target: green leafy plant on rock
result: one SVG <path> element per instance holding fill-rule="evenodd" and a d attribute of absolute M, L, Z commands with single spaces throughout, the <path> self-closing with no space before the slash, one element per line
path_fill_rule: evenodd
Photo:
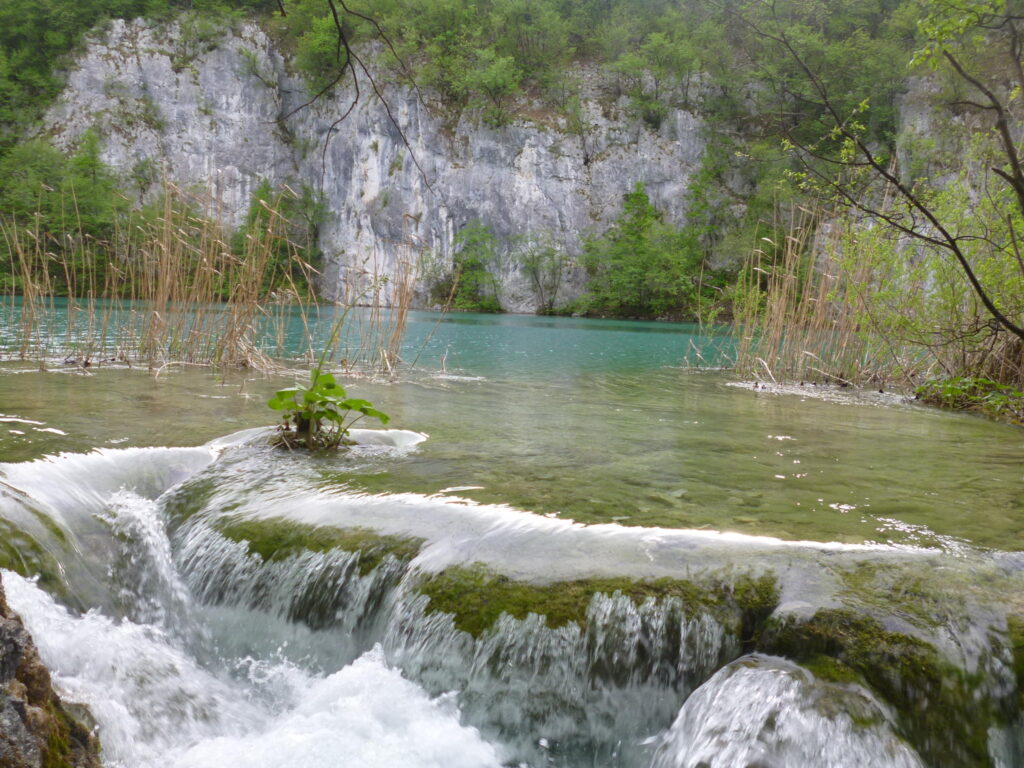
<path fill-rule="evenodd" d="M 371 285 L 338 316 L 318 359 L 311 371 L 309 385 L 290 387 L 278 390 L 268 402 L 269 408 L 281 412 L 284 420 L 272 442 L 281 447 L 314 450 L 336 449 L 340 446 L 355 444 L 349 437 L 349 429 L 363 417 L 377 418 L 382 424 L 387 424 L 391 417 L 374 407 L 369 400 L 348 397 L 346 392 L 331 373 L 323 371 L 328 355 L 335 344 L 349 312 L 358 300 L 375 287 Z"/>
<path fill-rule="evenodd" d="M 284 422 L 275 438 L 275 444 L 289 448 L 304 447 L 311 450 L 333 449 L 343 445 L 352 445 L 348 430 L 363 417 L 377 418 L 384 425 L 390 420 L 388 415 L 374 408 L 368 400 L 356 398 L 348 398 L 345 390 L 331 373 L 323 373 L 319 365 L 311 370 L 309 386 L 289 387 L 278 391 L 268 402 L 269 407 L 283 413 Z"/>

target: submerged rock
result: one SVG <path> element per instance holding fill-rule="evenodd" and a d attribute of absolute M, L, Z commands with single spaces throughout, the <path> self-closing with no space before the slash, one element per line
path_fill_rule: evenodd
<path fill-rule="evenodd" d="M 0 764 L 6 768 L 33 768 L 44 766 L 48 768 L 100 768 L 98 742 L 87 727 L 71 716 L 52 687 L 50 673 L 41 660 L 33 640 L 24 627 L 20 618 L 11 611 L 7 604 L 2 582 L 0 580 Z"/>
<path fill-rule="evenodd" d="M 920 757 L 894 733 L 890 714 L 866 688 L 858 685 L 827 682 L 785 659 L 758 655 L 743 657 L 721 669 L 686 701 L 671 729 L 662 738 L 651 768 L 724 768 L 734 766 L 756 766 L 760 768 L 787 768 L 791 766 L 815 766 L 821 768 L 924 768 Z"/>

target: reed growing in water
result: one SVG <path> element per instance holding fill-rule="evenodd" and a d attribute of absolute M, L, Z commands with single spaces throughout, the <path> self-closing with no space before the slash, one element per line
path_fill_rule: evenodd
<path fill-rule="evenodd" d="M 189 194 L 166 183 L 159 203 L 144 214 L 136 212 L 118 219 L 108 239 L 94 237 L 76 220 L 73 193 L 66 203 L 69 225 L 59 234 L 42 227 L 40 215 L 29 221 L 0 217 L 0 275 L 8 275 L 0 304 L 0 357 L 40 360 L 73 359 L 83 366 L 112 360 L 158 368 L 174 364 L 241 366 L 270 371 L 289 359 L 315 360 L 322 348 L 316 332 L 354 304 L 370 305 L 360 316 L 360 325 L 343 348 L 336 342 L 331 357 L 348 370 L 395 371 L 417 271 L 418 252 L 411 246 L 404 251 L 394 278 L 374 277 L 366 291 L 345 294 L 340 308 L 315 302 L 311 287 L 319 274 L 296 241 L 281 202 L 293 191 L 286 188 L 270 199 L 256 198 L 246 226 L 234 233 L 224 226 L 218 201 Z M 391 283 L 386 296 L 381 289 Z"/>
<path fill-rule="evenodd" d="M 770 237 L 765 235 L 751 252 L 737 284 L 735 306 L 738 370 L 749 376 L 771 380 L 823 380 L 840 383 L 911 389 L 935 380 L 984 379 L 1009 387 L 1024 387 L 1024 349 L 1020 342 L 988 319 L 959 270 L 939 253 L 901 239 L 891 231 L 851 214 L 800 207 L 775 216 Z M 1015 264 L 979 261 L 979 267 L 990 270 L 1001 306 L 1024 308 L 1024 274 L 1013 278 Z M 1008 278 L 998 280 L 998 270 L 1010 269 Z"/>

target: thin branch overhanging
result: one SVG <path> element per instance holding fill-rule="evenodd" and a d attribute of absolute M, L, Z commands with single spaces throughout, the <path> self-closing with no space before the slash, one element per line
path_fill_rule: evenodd
<path fill-rule="evenodd" d="M 335 58 L 340 67 L 336 76 L 310 99 L 278 119 L 286 120 L 312 105 L 341 83 L 347 74 L 351 74 L 355 93 L 347 108 L 327 129 L 321 154 L 320 188 L 322 192 L 326 171 L 326 163 L 328 146 L 334 132 L 351 114 L 361 98 L 359 71 L 369 81 L 373 92 L 383 106 L 389 120 L 407 149 L 428 190 L 433 191 L 433 187 L 404 131 L 398 122 L 380 87 L 364 62 L 353 50 L 338 9 L 339 4 L 343 13 L 363 20 L 371 24 L 397 61 L 403 76 L 409 81 L 419 104 L 426 106 L 421 93 L 407 66 L 390 39 L 378 22 L 371 17 L 348 7 L 344 0 L 327 0 L 337 37 L 335 52 Z M 285 13 L 282 1 L 280 12 Z"/>
<path fill-rule="evenodd" d="M 858 209 L 881 220 L 912 237 L 941 247 L 952 254 L 970 283 L 975 294 L 995 320 L 1017 337 L 1024 340 L 1024 329 L 1009 318 L 997 307 L 980 281 L 959 245 L 958 240 L 923 201 L 878 159 L 859 134 L 851 129 L 836 108 L 823 81 L 809 66 L 782 30 L 773 35 L 747 20 L 756 33 L 782 46 L 803 73 L 825 106 L 826 111 L 835 123 L 839 135 L 851 143 L 873 172 L 894 189 L 907 205 L 921 214 L 938 234 L 937 238 L 926 235 L 916 227 L 908 228 L 860 201 L 838 182 L 827 180 L 829 186 Z M 1014 147 L 1009 159 L 1014 174 L 996 173 L 1007 179 L 1018 195 L 1021 212 L 1024 213 L 1024 174 L 1018 176 L 1021 172 L 1019 159 Z M 1000 126 L 1000 133 L 1005 147 L 1010 134 L 1005 120 Z M 819 178 L 823 177 L 800 155 L 802 163 Z M 993 101 L 995 97 L 982 86 L 981 90 Z M 955 60 L 948 52 L 944 52 L 948 59 Z M 977 83 L 965 77 L 972 85 Z M 958 74 L 965 75 L 959 67 Z M 1005 114 L 999 105 L 1000 114 Z"/>

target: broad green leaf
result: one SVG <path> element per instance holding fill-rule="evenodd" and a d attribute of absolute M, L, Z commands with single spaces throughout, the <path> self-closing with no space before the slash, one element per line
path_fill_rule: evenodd
<path fill-rule="evenodd" d="M 390 421 L 390 417 L 385 413 L 371 407 L 368 407 L 364 409 L 360 409 L 362 413 L 370 417 L 376 418 L 381 421 L 381 423 L 386 425 Z"/>
<path fill-rule="evenodd" d="M 300 390 L 297 386 L 280 390 L 275 393 L 275 396 L 268 401 L 268 406 L 275 410 L 283 410 L 295 408 L 297 404 L 295 399 L 296 395 Z"/>

